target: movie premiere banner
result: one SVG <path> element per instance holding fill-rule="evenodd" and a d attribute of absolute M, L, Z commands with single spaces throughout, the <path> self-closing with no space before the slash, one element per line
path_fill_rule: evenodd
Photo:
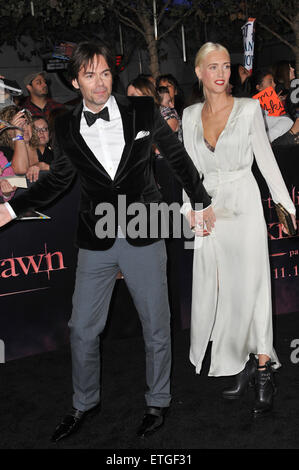
<path fill-rule="evenodd" d="M 77 216 L 80 194 L 79 184 L 77 181 L 70 190 L 50 207 L 42 208 L 41 212 L 51 218 L 49 219 L 15 221 L 0 230 L 0 363 L 6 361 L 47 351 L 55 350 L 67 344 L 69 340 L 68 322 L 72 312 L 72 296 L 74 287 L 77 256 L 77 249 L 74 244 L 77 222 Z M 114 339 L 124 338 L 141 334 L 141 328 L 137 313 L 124 281 L 118 280 L 112 298 L 105 336 Z"/>
<path fill-rule="evenodd" d="M 76 250 L 73 243 L 76 226 L 76 211 L 80 194 L 76 184 L 65 196 L 51 207 L 42 209 L 43 213 L 52 218 L 45 220 L 25 220 L 15 221 L 0 230 L 0 338 L 5 344 L 5 361 L 57 348 L 68 340 L 68 333 L 67 324 L 71 310 L 71 304 L 76 262 Z"/>
<path fill-rule="evenodd" d="M 299 257 L 299 236 L 287 236 L 282 232 L 281 227 L 278 223 L 275 209 L 267 187 L 265 181 L 256 167 L 254 167 L 254 172 L 261 190 L 265 216 L 268 228 L 270 261 L 272 277 L 273 301 L 273 309 L 275 314 L 281 314 L 299 312 L 299 284 L 298 269 L 299 265 L 298 261 Z M 299 168 L 298 149 L 296 145 L 291 146 L 280 146 L 275 149 L 275 156 L 297 211 L 297 226 L 298 224 L 299 190 Z"/>

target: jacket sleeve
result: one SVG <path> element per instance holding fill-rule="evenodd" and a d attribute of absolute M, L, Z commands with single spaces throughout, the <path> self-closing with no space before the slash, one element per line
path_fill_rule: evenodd
<path fill-rule="evenodd" d="M 211 204 L 211 199 L 204 187 L 201 181 L 200 176 L 193 162 L 182 144 L 165 121 L 160 114 L 158 109 L 155 109 L 154 114 L 154 141 L 163 156 L 167 158 L 173 170 L 174 174 L 181 184 L 189 198 L 193 209 L 199 210 L 203 208 L 194 204 L 202 204 L 204 209 Z"/>

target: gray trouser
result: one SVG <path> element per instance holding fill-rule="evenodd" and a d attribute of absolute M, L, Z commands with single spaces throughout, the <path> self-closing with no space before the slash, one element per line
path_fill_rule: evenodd
<path fill-rule="evenodd" d="M 148 389 L 145 396 L 147 406 L 155 406 L 164 407 L 168 406 L 171 398 L 170 391 L 171 348 L 170 337 L 170 318 L 166 272 L 166 251 L 164 241 L 159 241 L 147 246 L 133 247 L 123 238 L 117 238 L 113 246 L 105 251 L 92 251 L 83 249 L 79 249 L 75 288 L 73 299 L 73 312 L 69 323 L 72 354 L 73 385 L 74 389 L 73 406 L 82 411 L 86 411 L 96 405 L 100 400 L 100 335 L 106 324 L 110 301 L 118 270 L 123 273 L 127 286 L 132 296 L 142 324 L 146 355 L 146 378 Z"/>

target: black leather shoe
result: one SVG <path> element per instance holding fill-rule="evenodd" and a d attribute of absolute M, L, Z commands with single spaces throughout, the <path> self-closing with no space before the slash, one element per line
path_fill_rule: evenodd
<path fill-rule="evenodd" d="M 254 355 L 250 353 L 250 357 L 246 364 L 244 369 L 240 373 L 235 376 L 235 383 L 232 388 L 223 390 L 222 394 L 223 398 L 232 400 L 237 399 L 244 395 L 247 390 L 249 386 L 254 386 L 255 378 L 257 367 L 257 361 Z"/>
<path fill-rule="evenodd" d="M 253 411 L 254 416 L 257 417 L 265 414 L 271 411 L 273 407 L 273 398 L 277 390 L 274 381 L 272 366 L 274 364 L 269 361 L 263 366 L 259 366 L 256 373 L 256 393 L 255 402 L 254 406 Z"/>
<path fill-rule="evenodd" d="M 141 424 L 137 431 L 137 437 L 143 438 L 147 435 L 151 434 L 161 427 L 164 423 L 164 419 L 166 412 L 168 408 L 158 407 L 147 407 Z"/>
<path fill-rule="evenodd" d="M 90 416 L 95 414 L 100 411 L 100 405 L 96 405 L 96 406 L 84 412 L 73 408 L 71 412 L 64 417 L 61 423 L 58 424 L 51 438 L 51 442 L 56 442 L 73 434 L 78 430 L 86 416 L 90 415 Z"/>

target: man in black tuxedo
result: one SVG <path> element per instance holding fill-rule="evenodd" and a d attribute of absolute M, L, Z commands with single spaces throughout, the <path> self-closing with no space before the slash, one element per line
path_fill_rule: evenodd
<path fill-rule="evenodd" d="M 29 208 L 35 208 L 48 204 L 63 193 L 77 174 L 81 185 L 81 197 L 77 235 L 77 244 L 79 248 L 72 316 L 69 323 L 71 340 L 74 395 L 72 410 L 57 427 L 51 439 L 55 442 L 71 434 L 78 429 L 86 415 L 97 410 L 100 399 L 100 377 L 99 336 L 105 326 L 111 296 L 117 273 L 121 270 L 131 293 L 142 323 L 146 354 L 146 376 L 148 389 L 145 396 L 147 407 L 138 431 L 139 437 L 157 429 L 164 423 L 164 416 L 171 400 L 169 379 L 171 362 L 170 333 L 170 316 L 167 290 L 165 245 L 158 233 L 154 239 L 149 236 L 134 238 L 117 217 L 113 222 L 113 235 L 106 236 L 98 229 L 99 213 L 98 204 L 108 203 L 118 211 L 119 196 L 126 197 L 126 210 L 130 203 L 138 202 L 148 209 L 149 205 L 161 202 L 161 197 L 154 179 L 151 153 L 153 142 L 157 145 L 162 154 L 166 157 L 189 197 L 194 208 L 196 203 L 203 203 L 203 217 L 209 230 L 214 226 L 215 217 L 210 204 L 210 199 L 190 158 L 149 97 L 125 97 L 112 94 L 112 75 L 113 59 L 105 47 L 86 42 L 78 45 L 70 62 L 69 70 L 73 86 L 82 92 L 83 101 L 74 110 L 57 118 L 54 149 L 54 162 L 49 173 L 32 186 L 27 192 L 14 199 L 11 203 L 0 206 L 0 227 Z M 199 212 L 190 211 L 191 224 L 195 225 L 199 217 Z"/>

